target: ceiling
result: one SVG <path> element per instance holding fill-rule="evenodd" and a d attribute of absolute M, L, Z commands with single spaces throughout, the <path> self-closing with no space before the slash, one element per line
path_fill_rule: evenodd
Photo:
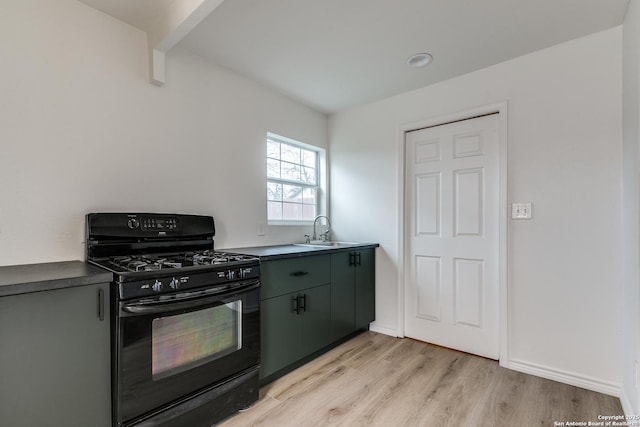
<path fill-rule="evenodd" d="M 622 24 L 628 0 L 327 0 L 226 0 L 181 41 L 180 45 L 220 65 L 266 85 L 324 113 L 332 113 L 428 85 L 480 69 L 547 47 Z M 80 0 L 88 4 L 142 29 L 157 17 L 158 4 L 176 0 Z M 433 54 L 434 61 L 425 68 L 413 69 L 406 66 L 406 58 L 419 51 Z"/>
<path fill-rule="evenodd" d="M 145 30 L 150 29 L 154 22 L 160 18 L 159 16 L 174 0 L 79 0 L 79 1 L 108 14 L 133 26 Z"/>

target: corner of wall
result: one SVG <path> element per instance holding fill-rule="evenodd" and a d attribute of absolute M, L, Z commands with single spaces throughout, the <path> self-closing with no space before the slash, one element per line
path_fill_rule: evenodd
<path fill-rule="evenodd" d="M 640 188 L 639 183 L 640 171 L 640 5 L 636 2 L 630 1 L 628 5 L 623 24 L 622 81 L 623 89 L 622 107 L 623 113 L 622 129 L 623 141 L 623 172 L 622 176 L 623 194 L 623 224 L 624 230 L 623 251 L 623 299 L 622 350 L 622 381 L 620 399 L 625 415 L 640 415 L 640 392 L 637 386 L 637 364 L 640 359 L 640 238 Z"/>

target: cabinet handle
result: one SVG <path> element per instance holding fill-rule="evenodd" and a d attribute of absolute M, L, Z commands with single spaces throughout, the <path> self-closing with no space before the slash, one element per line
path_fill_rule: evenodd
<path fill-rule="evenodd" d="M 299 302 L 298 298 L 300 298 L 297 296 L 292 298 L 293 304 L 293 312 L 294 310 L 296 314 L 299 314 L 300 312 Z"/>
<path fill-rule="evenodd" d="M 299 277 L 304 276 L 309 274 L 309 272 L 303 271 L 298 271 L 291 273 L 292 276 Z"/>
<path fill-rule="evenodd" d="M 97 311 L 98 317 L 100 321 L 104 321 L 105 316 L 104 303 L 105 303 L 104 298 L 104 290 L 102 289 L 98 289 L 97 300 Z"/>
<path fill-rule="evenodd" d="M 349 254 L 350 258 L 349 259 L 349 266 L 353 266 L 356 267 L 361 265 L 361 253 L 359 252 L 353 252 Z"/>
<path fill-rule="evenodd" d="M 307 311 L 306 300 L 306 294 L 296 296 L 292 298 L 293 304 L 293 310 L 298 316 L 301 312 L 305 312 Z"/>
<path fill-rule="evenodd" d="M 301 301 L 300 308 L 301 311 L 306 312 L 307 310 L 306 302 L 307 304 L 306 298 L 306 294 L 302 294 L 304 295 L 300 296 Z"/>

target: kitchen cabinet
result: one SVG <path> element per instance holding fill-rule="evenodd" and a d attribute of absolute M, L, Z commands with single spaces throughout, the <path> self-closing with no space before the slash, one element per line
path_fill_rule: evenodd
<path fill-rule="evenodd" d="M 331 254 L 331 340 L 339 339 L 351 333 L 355 330 L 355 274 L 353 263 L 353 252 L 340 252 Z"/>
<path fill-rule="evenodd" d="M 301 312 L 299 316 L 300 323 L 299 334 L 300 341 L 299 346 L 299 356 L 304 357 L 324 347 L 330 343 L 330 286 L 327 285 L 305 290 L 302 295 L 304 307 L 300 308 Z"/>
<path fill-rule="evenodd" d="M 261 301 L 261 362 L 260 377 L 263 378 L 294 362 L 298 359 L 299 337 L 298 339 L 299 324 L 296 312 L 292 310 L 293 304 L 292 299 L 296 294 L 285 294 L 285 295 Z"/>
<path fill-rule="evenodd" d="M 324 351 L 328 350 L 359 330 L 368 328 L 369 323 L 375 319 L 375 248 L 380 245 L 373 243 L 343 243 L 334 245 L 283 245 L 225 249 L 225 251 L 259 257 L 261 261 L 261 364 L 260 379 L 262 384 L 266 383 L 304 363 Z"/>
<path fill-rule="evenodd" d="M 342 338 L 356 330 L 366 328 L 375 318 L 375 249 L 364 249 L 345 252 L 339 252 L 331 254 L 331 340 L 337 340 Z"/>
<path fill-rule="evenodd" d="M 103 283 L 0 297 L 0 425 L 16 427 L 87 427 L 111 427 L 110 382 L 110 333 L 108 296 L 109 284 Z"/>
<path fill-rule="evenodd" d="M 371 249 L 355 251 L 355 264 L 354 268 L 355 276 L 355 329 L 368 328 L 370 323 L 375 320 L 375 251 Z"/>
<path fill-rule="evenodd" d="M 261 368 L 260 377 L 264 378 L 327 346 L 330 342 L 330 255 L 320 255 L 300 258 L 269 261 L 261 263 L 262 288 L 261 293 Z"/>
<path fill-rule="evenodd" d="M 261 377 L 263 378 L 285 367 L 322 348 L 330 343 L 329 321 L 330 317 L 330 293 L 329 284 L 319 287 L 308 289 L 298 293 L 291 293 L 265 300 L 261 302 L 262 338 Z"/>

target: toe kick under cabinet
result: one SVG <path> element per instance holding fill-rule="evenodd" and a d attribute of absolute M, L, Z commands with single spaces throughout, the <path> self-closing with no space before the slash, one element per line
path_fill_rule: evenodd
<path fill-rule="evenodd" d="M 375 317 L 375 249 L 362 249 L 291 258 L 262 261 L 261 268 L 262 285 L 261 294 L 261 367 L 260 376 L 264 383 L 276 378 L 313 356 L 331 348 L 333 344 L 359 329 L 366 329 Z"/>

